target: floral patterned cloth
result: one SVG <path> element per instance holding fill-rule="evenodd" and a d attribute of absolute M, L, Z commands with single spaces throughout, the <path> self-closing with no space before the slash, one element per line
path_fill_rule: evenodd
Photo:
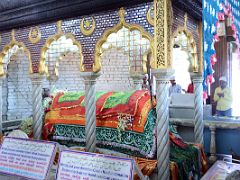
<path fill-rule="evenodd" d="M 115 92 L 101 93 L 97 94 L 97 127 L 96 131 L 97 139 L 97 147 L 104 148 L 127 154 L 137 158 L 140 169 L 148 175 L 152 173 L 155 168 L 157 163 L 156 158 L 156 131 L 155 127 L 156 123 L 156 111 L 150 100 L 150 96 L 147 91 L 134 91 L 130 92 Z M 50 111 L 46 113 L 45 119 L 44 134 L 45 139 L 48 139 L 57 141 L 68 146 L 85 146 L 85 121 L 83 111 L 79 112 L 76 111 L 84 108 L 83 104 L 84 96 L 74 94 L 75 98 L 68 97 L 63 101 L 59 102 L 59 98 L 63 95 L 55 97 Z M 171 148 L 170 155 L 170 159 L 171 179 L 187 179 L 196 176 L 200 177 L 201 174 L 207 166 L 206 159 L 202 147 L 195 145 L 190 145 L 185 143 L 174 129 L 170 125 L 170 144 Z M 61 103 L 64 107 L 60 107 Z M 151 158 L 151 160 L 145 159 L 147 158 Z"/>

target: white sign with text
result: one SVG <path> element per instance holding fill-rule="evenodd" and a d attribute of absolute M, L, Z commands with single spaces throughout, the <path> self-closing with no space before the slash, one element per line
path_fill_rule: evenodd
<path fill-rule="evenodd" d="M 41 141 L 26 139 L 15 138 L 5 137 L 2 144 L 0 148 L 0 173 L 31 179 L 38 180 L 42 180 L 47 179 L 49 171 L 53 162 L 55 155 L 56 147 L 56 143 L 52 142 L 45 141 Z"/>
<path fill-rule="evenodd" d="M 60 154 L 58 165 L 58 168 L 56 176 L 56 180 L 104 180 L 108 179 L 115 180 L 133 180 L 133 168 L 134 162 L 132 159 L 124 158 L 120 158 L 112 156 L 77 151 L 63 150 Z"/>

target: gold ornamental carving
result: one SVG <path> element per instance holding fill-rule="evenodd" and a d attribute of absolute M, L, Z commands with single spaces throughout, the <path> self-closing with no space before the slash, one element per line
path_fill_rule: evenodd
<path fill-rule="evenodd" d="M 87 20 L 84 18 L 81 20 L 80 29 L 83 34 L 83 35 L 88 36 L 92 35 L 92 34 L 94 31 L 96 27 L 96 23 L 94 18 L 92 17 L 91 16 L 91 21 L 89 20 Z"/>
<path fill-rule="evenodd" d="M 191 51 L 192 59 L 190 63 L 191 63 L 191 67 L 190 71 L 193 72 L 200 72 L 200 71 L 202 67 L 201 63 L 203 62 L 199 60 L 198 59 L 197 46 L 195 41 L 194 38 L 193 34 L 187 29 L 187 26 L 183 25 L 185 26 L 182 26 L 178 27 L 176 31 L 173 34 L 172 42 L 174 41 L 174 37 L 175 39 L 178 35 L 183 33 L 187 38 L 188 42 L 188 47 Z"/>
<path fill-rule="evenodd" d="M 185 13 L 184 18 L 184 25 L 185 29 L 187 29 L 188 19 L 188 15 L 189 14 Z"/>
<path fill-rule="evenodd" d="M 120 9 L 118 13 L 120 21 L 120 23 L 125 23 L 125 18 L 126 12 L 124 8 L 123 7 L 121 8 Z"/>
<path fill-rule="evenodd" d="M 23 42 L 18 42 L 15 37 L 16 35 L 16 33 L 14 29 L 13 29 L 11 33 L 12 38 L 10 43 L 3 47 L 3 48 L 0 54 L 0 77 L 6 75 L 6 73 L 4 69 L 4 65 L 6 65 L 4 61 L 5 56 L 8 56 L 9 54 L 9 52 L 14 46 L 18 46 L 18 48 L 22 48 L 24 52 L 25 53 L 27 54 L 29 61 L 29 68 L 28 70 L 31 75 L 33 73 L 32 64 L 31 54 L 30 52 Z"/>
<path fill-rule="evenodd" d="M 59 39 L 63 36 L 65 36 L 67 40 L 68 39 L 71 39 L 73 43 L 73 45 L 75 45 L 78 47 L 80 56 L 79 58 L 80 64 L 80 71 L 84 71 L 83 58 L 82 51 L 82 47 L 79 41 L 78 42 L 74 34 L 70 33 L 64 33 L 62 30 L 62 21 L 60 20 L 56 22 L 57 29 L 57 33 L 56 31 L 55 35 L 48 37 L 45 44 L 42 48 L 41 51 L 39 67 L 39 73 L 42 74 L 46 74 L 47 76 L 49 75 L 48 68 L 46 65 L 46 55 L 47 51 L 50 47 L 53 42 Z M 56 64 L 55 73 L 58 77 L 58 69 L 59 63 L 57 59 Z M 61 54 L 61 58 L 64 54 Z"/>
<path fill-rule="evenodd" d="M 29 41 L 34 44 L 38 43 L 41 38 L 41 32 L 38 26 L 34 26 L 36 27 L 31 27 L 29 33 Z"/>
<path fill-rule="evenodd" d="M 130 24 L 125 21 L 126 10 L 125 12 L 124 8 L 120 8 L 119 13 L 118 11 L 119 18 L 119 22 L 113 27 L 106 30 L 102 36 L 97 42 L 95 48 L 95 60 L 93 66 L 93 72 L 99 72 L 101 68 L 100 55 L 101 57 L 102 51 L 102 45 L 106 42 L 109 35 L 118 31 L 123 27 L 124 27 L 130 30 L 131 31 L 136 30 L 140 31 L 141 36 L 149 40 L 150 44 L 150 51 L 153 52 L 154 50 L 154 40 L 150 33 L 146 32 L 144 28 L 141 26 L 137 24 Z M 142 63 L 143 67 L 143 71 L 146 71 L 146 64 L 144 60 L 143 61 Z"/>
<path fill-rule="evenodd" d="M 172 3 L 168 3 L 167 6 L 167 28 L 168 26 L 167 33 L 167 43 L 168 41 L 167 48 L 168 55 L 167 57 L 168 67 L 171 67 L 172 63 L 173 46 L 172 41 L 172 32 L 173 16 Z"/>
<path fill-rule="evenodd" d="M 193 34 L 188 30 L 188 15 L 189 14 L 185 13 L 184 18 L 184 24 L 183 26 L 179 26 L 175 32 L 173 33 L 172 40 L 172 44 L 173 42 L 175 37 L 179 36 L 177 35 L 184 33 L 188 40 L 188 46 L 191 50 L 192 59 L 190 63 L 191 63 L 191 67 L 190 71 L 193 72 L 201 72 L 202 70 L 202 57 L 198 58 L 197 47 L 196 42 L 195 42 Z M 201 49 L 202 44 L 201 36 L 202 28 L 201 23 L 199 26 L 198 32 L 199 30 L 199 40 L 200 38 L 199 45 Z M 199 51 L 202 52 L 201 50 Z M 201 54 L 200 55 L 201 57 Z"/>
<path fill-rule="evenodd" d="M 57 33 L 59 34 L 63 33 L 62 30 L 62 20 L 58 20 L 56 24 L 57 26 Z"/>
<path fill-rule="evenodd" d="M 150 6 L 147 13 L 147 20 L 150 25 L 154 26 L 154 6 Z"/>
<path fill-rule="evenodd" d="M 154 0 L 154 41 L 155 49 L 154 56 L 155 62 L 154 60 L 153 68 L 158 69 L 166 69 L 168 66 L 168 59 L 167 61 L 168 53 L 168 46 L 167 48 L 168 40 L 168 30 L 167 11 L 167 4 L 169 3 L 168 0 L 163 1 L 161 0 Z"/>
<path fill-rule="evenodd" d="M 199 22 L 198 26 L 199 38 L 199 53 L 200 51 L 199 56 L 198 63 L 199 67 L 198 68 L 198 72 L 202 73 L 203 69 L 203 39 L 202 26 L 202 22 Z"/>
<path fill-rule="evenodd" d="M 11 38 L 12 38 L 11 42 L 16 42 L 16 37 L 15 39 L 16 33 L 15 29 L 12 29 L 11 34 Z"/>

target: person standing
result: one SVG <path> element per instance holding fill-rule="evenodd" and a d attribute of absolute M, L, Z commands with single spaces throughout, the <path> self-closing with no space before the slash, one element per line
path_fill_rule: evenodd
<path fill-rule="evenodd" d="M 142 89 L 143 90 L 149 90 L 150 88 L 149 87 L 148 74 L 145 74 L 143 78 Z"/>
<path fill-rule="evenodd" d="M 216 109 L 216 115 L 221 116 L 231 116 L 232 114 L 232 107 L 231 109 L 232 103 L 232 94 L 231 89 L 227 87 L 227 78 L 225 76 L 221 76 L 219 80 L 219 82 L 220 86 L 215 89 L 214 98 L 214 102 L 218 103 L 217 104 Z"/>
<path fill-rule="evenodd" d="M 181 93 L 182 91 L 182 89 L 180 85 L 176 83 L 175 78 L 173 75 L 170 80 L 171 84 L 169 88 L 169 95 L 170 97 L 172 93 Z"/>

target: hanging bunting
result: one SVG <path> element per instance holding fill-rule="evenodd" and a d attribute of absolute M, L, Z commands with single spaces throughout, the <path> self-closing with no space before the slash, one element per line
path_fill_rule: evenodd
<path fill-rule="evenodd" d="M 219 36 L 224 36 L 226 32 L 225 31 L 225 23 L 223 23 L 223 22 L 227 16 L 227 26 L 231 26 L 231 27 L 233 31 L 233 36 L 236 40 L 236 44 L 237 43 L 239 47 L 240 31 L 240 1 L 236 0 L 203 0 L 203 27 L 204 35 L 203 39 L 204 43 L 204 48 L 203 46 L 204 51 L 203 55 L 204 61 L 204 78 L 203 87 L 206 92 L 207 90 L 207 85 L 211 84 L 214 80 L 213 73 L 214 73 L 213 68 L 213 66 L 216 62 L 217 61 L 214 47 L 214 43 L 219 41 Z"/>

